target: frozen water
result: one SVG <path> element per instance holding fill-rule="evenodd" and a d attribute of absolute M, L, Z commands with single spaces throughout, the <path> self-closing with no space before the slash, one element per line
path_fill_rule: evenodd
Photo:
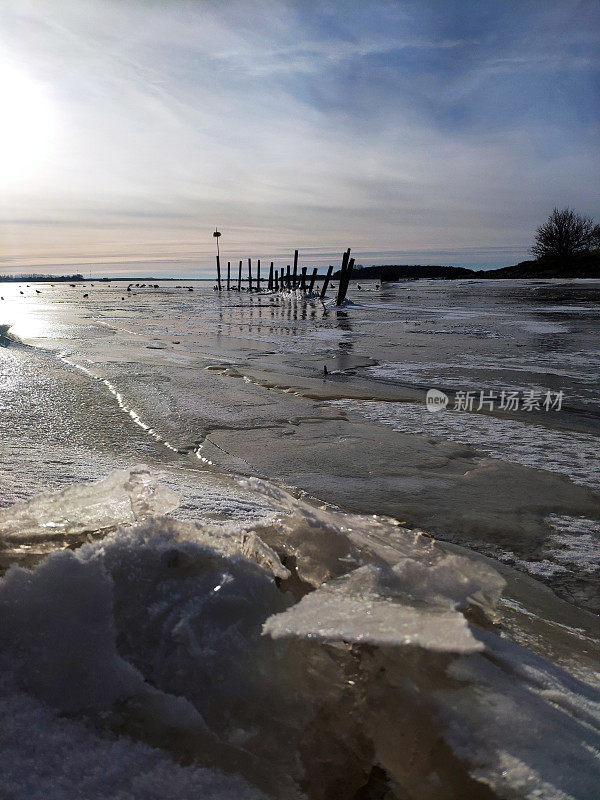
<path fill-rule="evenodd" d="M 342 780 L 348 797 L 365 785 L 374 764 L 383 770 L 391 797 L 437 798 L 442 785 L 448 798 L 479 797 L 474 779 L 485 783 L 501 796 L 591 799 L 598 760 L 600 718 L 598 690 L 508 640 L 502 632 L 502 613 L 497 602 L 505 582 L 485 560 L 452 552 L 425 535 L 383 518 L 351 515 L 313 506 L 266 482 L 250 479 L 244 485 L 277 508 L 270 522 L 191 523 L 156 517 L 118 529 L 99 541 L 49 555 L 34 571 L 13 566 L 0 582 L 1 701 L 9 716 L 0 733 L 1 791 L 62 800 L 79 784 L 90 798 L 189 797 L 192 785 L 204 796 L 259 797 L 240 777 L 224 777 L 219 770 L 235 770 L 270 797 L 291 800 L 305 790 L 311 798 L 330 797 L 336 780 Z M 127 733 L 192 759 L 200 766 L 178 767 L 163 754 L 127 739 Z M 68 500 L 73 525 L 79 511 L 89 521 L 89 499 L 75 491 Z M 26 752 L 35 752 L 35 764 L 26 779 L 19 770 Z M 54 509 L 43 496 L 38 510 L 32 499 L 29 513 L 42 525 L 42 509 Z M 124 475 L 105 482 L 108 500 Z M 539 618 L 537 637 L 554 635 Z M 82 768 L 86 758 L 104 768 Z M 71 714 L 71 721 L 58 718 L 55 710 Z M 23 736 L 27 725 L 35 727 L 30 737 Z"/>
<path fill-rule="evenodd" d="M 384 593 L 374 590 L 373 583 L 388 583 L 390 572 L 373 566 L 364 566 L 346 577 L 327 583 L 308 595 L 286 612 L 269 618 L 264 626 L 264 632 L 275 638 L 294 636 L 329 641 L 364 643 L 393 646 L 412 645 L 434 650 L 456 652 L 475 652 L 483 647 L 473 636 L 463 615 L 449 610 L 427 606 L 417 606 L 391 598 Z"/>
<path fill-rule="evenodd" d="M 106 532 L 120 524 L 131 524 L 153 515 L 166 513 L 177 507 L 180 499 L 171 491 L 156 484 L 153 474 L 147 467 L 142 465 L 125 470 L 120 470 L 99 481 L 41 495 L 32 502 L 22 502 L 0 512 L 0 545 L 5 547 L 19 543 L 36 542 L 46 539 L 57 539 L 66 540 L 86 534 Z"/>
<path fill-rule="evenodd" d="M 498 602 L 504 583 L 489 561 L 441 545 L 425 534 L 371 514 L 382 509 L 441 533 L 450 526 L 464 545 L 482 517 L 491 543 L 512 549 L 534 570 L 554 566 L 553 580 L 573 580 L 577 570 L 596 592 L 592 493 L 542 469 L 569 474 L 577 482 L 596 487 L 597 290 L 592 286 L 544 287 L 537 284 L 425 282 L 368 293 L 350 311 L 264 298 L 219 296 L 210 289 L 179 295 L 173 285 L 120 302 L 122 291 L 98 286 L 82 306 L 80 289 L 44 290 L 43 301 L 11 296 L 2 312 L 17 325 L 2 346 L 1 531 L 3 554 L 34 553 L 0 580 L 1 700 L 0 796 L 61 800 L 81 794 L 88 798 L 256 797 L 260 788 L 271 798 L 458 800 L 487 797 L 594 797 L 598 773 L 598 632 L 595 618 L 559 601 L 527 576 L 504 568 L 506 601 Z M 482 387 L 504 383 L 565 389 L 576 410 L 560 414 L 561 433 L 533 424 L 502 429 L 468 421 L 478 442 L 456 437 L 505 462 L 483 460 L 462 445 L 430 442 L 441 419 L 425 412 L 404 437 L 363 414 L 360 423 L 322 402 L 331 399 L 416 400 L 435 374 Z M 301 500 L 272 484 L 251 480 L 238 487 L 217 466 L 281 480 L 370 515 L 345 514 Z M 37 491 L 96 478 L 115 467 L 126 471 L 104 483 L 5 507 Z M 169 491 L 153 486 L 154 477 L 129 474 L 130 464 L 146 462 Z M 66 355 L 70 363 L 16 342 L 16 338 Z M 269 470 L 267 456 L 277 442 L 284 457 Z M 538 513 L 533 524 L 526 495 L 530 486 Z M 490 486 L 505 505 L 485 503 Z M 413 373 L 396 374 L 392 365 L 413 364 Z M 346 492 L 327 494 L 328 477 Z M 367 367 L 392 364 L 387 376 Z M 551 510 L 561 514 L 540 528 Z"/>
<path fill-rule="evenodd" d="M 454 441 L 473 446 L 482 454 L 504 461 L 512 462 L 539 469 L 544 469 L 567 475 L 576 483 L 600 490 L 600 463 L 598 459 L 598 439 L 595 435 L 570 431 L 565 432 L 535 424 L 527 424 L 513 419 L 494 417 L 488 415 L 449 410 L 436 413 L 429 412 L 424 404 L 371 401 L 341 400 L 332 402 L 335 406 L 390 426 L 397 431 Z"/>
<path fill-rule="evenodd" d="M 569 798 L 593 799 L 597 792 L 597 778 L 600 768 L 600 692 L 529 652 L 488 632 L 480 634 L 487 650 L 487 658 L 459 659 L 449 666 L 448 675 L 459 683 L 454 690 L 437 692 L 447 740 L 457 753 L 475 764 L 473 773 L 503 796 L 565 800 Z"/>
<path fill-rule="evenodd" d="M 582 569 L 587 572 L 593 572 L 600 569 L 600 522 L 592 520 L 565 516 L 550 515 L 549 520 L 555 531 L 550 538 L 547 549 L 554 559 L 562 563 Z"/>

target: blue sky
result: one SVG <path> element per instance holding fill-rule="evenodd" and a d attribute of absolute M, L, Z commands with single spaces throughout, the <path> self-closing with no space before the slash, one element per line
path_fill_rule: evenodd
<path fill-rule="evenodd" d="M 225 257 L 280 258 L 297 246 L 311 263 L 327 263 L 348 245 L 362 262 L 511 264 L 527 256 L 533 232 L 555 206 L 571 205 L 585 213 L 599 217 L 599 85 L 600 5 L 596 0 L 396 2 L 222 2 L 103 0 L 4 0 L 0 8 L 0 98 L 8 125 L 0 136 L 1 272 L 30 267 L 57 271 L 88 263 L 93 271 L 192 273 L 212 267 L 212 228 L 218 223 Z"/>

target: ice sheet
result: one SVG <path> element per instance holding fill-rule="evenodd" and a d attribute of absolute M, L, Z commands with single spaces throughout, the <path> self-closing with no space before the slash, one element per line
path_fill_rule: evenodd
<path fill-rule="evenodd" d="M 497 604 L 504 581 L 486 561 L 450 552 L 426 535 L 383 518 L 349 515 L 312 504 L 268 483 L 250 479 L 244 486 L 279 509 L 271 523 L 242 520 L 216 525 L 205 519 L 196 524 L 156 517 L 117 529 L 100 541 L 53 553 L 34 570 L 12 567 L 0 582 L 0 697 L 9 721 L 0 731 L 0 789 L 29 797 L 64 800 L 79 783 L 91 799 L 194 796 L 259 797 L 241 778 L 224 778 L 219 769 L 233 769 L 277 800 L 301 796 L 300 786 L 313 798 L 342 784 L 350 797 L 364 785 L 375 765 L 383 773 L 389 797 L 422 800 L 443 796 L 457 800 L 480 794 L 474 781 L 485 783 L 497 797 L 592 800 L 599 771 L 600 692 L 595 688 L 506 638 Z M 173 751 L 211 769 L 175 767 L 165 754 L 130 741 L 128 733 Z M 550 652 L 554 628 L 537 619 L 537 636 L 547 638 Z M 39 510 L 32 499 L 29 510 L 39 524 L 49 500 L 42 496 Z M 34 753 L 34 766 L 25 779 L 23 767 L 28 753 Z M 89 504 L 84 493 L 80 509 L 87 520 Z M 72 715 L 72 720 L 59 719 L 55 710 Z M 106 480 L 109 501 L 115 481 Z M 86 760 L 103 768 L 83 769 Z M 71 504 L 72 522 L 77 524 L 75 503 Z"/>
<path fill-rule="evenodd" d="M 121 524 L 132 524 L 152 515 L 167 513 L 177 507 L 179 500 L 175 493 L 157 484 L 153 473 L 144 464 L 128 469 L 115 471 L 107 477 L 93 483 L 71 487 L 57 492 L 51 492 L 38 496 L 32 501 L 26 501 L 0 510 L 0 546 L 49 539 L 67 539 L 89 533 L 105 532 Z"/>
<path fill-rule="evenodd" d="M 504 461 L 509 461 L 538 469 L 544 469 L 567 475 L 576 483 L 600 490 L 600 469 L 597 458 L 598 436 L 570 431 L 565 432 L 534 424 L 527 424 L 511 419 L 451 410 L 431 414 L 423 404 L 344 400 L 333 402 L 335 406 L 390 426 L 397 431 L 459 442 L 473 446 L 482 454 Z"/>
<path fill-rule="evenodd" d="M 420 607 L 398 602 L 372 591 L 371 580 L 377 567 L 363 567 L 349 576 L 326 584 L 308 595 L 286 612 L 269 618 L 263 628 L 264 633 L 276 638 L 295 637 L 323 640 L 393 646 L 417 646 L 432 650 L 456 652 L 474 652 L 483 649 L 483 645 L 474 638 L 463 615 L 443 608 Z"/>
<path fill-rule="evenodd" d="M 316 587 L 333 578 L 348 574 L 367 563 L 376 565 L 380 571 L 353 572 L 362 577 L 347 584 L 359 597 L 366 588 L 374 594 L 435 607 L 464 609 L 474 604 L 492 616 L 505 581 L 487 564 L 449 553 L 429 535 L 403 527 L 395 520 L 375 515 L 369 516 L 342 513 L 302 501 L 274 484 L 254 478 L 240 481 L 243 486 L 266 498 L 285 513 L 278 516 L 274 526 L 255 526 L 267 543 L 294 559 L 297 572 L 301 579 Z"/>

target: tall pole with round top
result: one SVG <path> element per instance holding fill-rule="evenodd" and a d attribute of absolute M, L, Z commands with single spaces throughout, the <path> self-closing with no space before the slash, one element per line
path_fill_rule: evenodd
<path fill-rule="evenodd" d="M 215 237 L 216 241 L 217 255 L 216 253 L 217 274 L 217 278 L 218 290 L 220 291 L 222 290 L 221 281 L 220 257 L 219 246 L 219 238 L 221 234 L 216 227 L 212 237 Z"/>

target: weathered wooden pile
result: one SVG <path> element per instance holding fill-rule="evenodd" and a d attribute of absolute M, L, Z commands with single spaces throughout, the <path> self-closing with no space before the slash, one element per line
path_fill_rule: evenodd
<path fill-rule="evenodd" d="M 251 292 L 286 293 L 299 293 L 308 297 L 318 297 L 324 301 L 334 268 L 330 264 L 326 276 L 318 276 L 318 268 L 314 268 L 311 275 L 307 275 L 307 267 L 302 267 L 298 273 L 298 250 L 294 250 L 293 269 L 289 263 L 285 268 L 278 269 L 274 268 L 274 262 L 270 262 L 268 278 L 261 278 L 261 260 L 257 259 L 255 276 L 253 275 L 251 258 L 247 259 L 248 270 L 246 291 Z M 341 305 L 345 300 L 354 265 L 354 258 L 350 258 L 350 247 L 343 254 L 341 270 L 336 298 L 336 305 Z M 231 276 L 231 262 L 227 261 L 226 291 L 242 291 L 242 281 L 243 261 L 239 260 L 237 280 Z M 217 252 L 217 291 L 223 291 L 220 260 L 220 256 Z M 316 284 L 318 279 L 323 281 L 320 293 Z"/>

